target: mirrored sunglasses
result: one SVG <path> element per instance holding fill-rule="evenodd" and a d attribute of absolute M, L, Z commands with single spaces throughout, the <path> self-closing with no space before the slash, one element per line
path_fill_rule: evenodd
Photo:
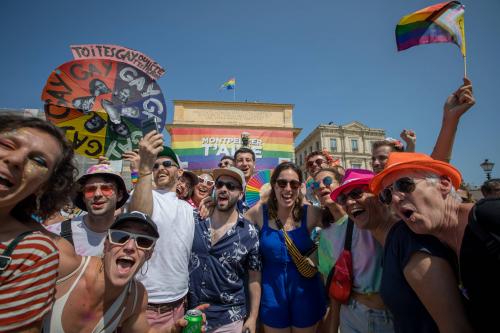
<path fill-rule="evenodd" d="M 121 230 L 108 229 L 108 238 L 110 243 L 116 245 L 123 245 L 127 243 L 130 239 L 134 239 L 136 244 L 137 248 L 144 250 L 150 250 L 155 244 L 156 238 L 149 236 L 129 232 Z"/>
<path fill-rule="evenodd" d="M 276 183 L 280 188 L 286 188 L 287 184 L 290 184 L 291 189 L 295 190 L 301 187 L 301 182 L 297 180 L 291 180 L 289 181 L 285 179 L 278 179 L 277 178 Z"/>
<path fill-rule="evenodd" d="M 224 182 L 220 180 L 219 180 L 215 182 L 215 185 L 217 189 L 221 189 L 224 185 L 229 191 L 233 191 L 237 189 L 241 189 L 241 186 L 232 182 Z"/>
<path fill-rule="evenodd" d="M 333 182 L 333 178 L 329 176 L 328 176 L 326 177 L 325 177 L 321 180 L 319 182 L 315 181 L 311 183 L 311 187 L 316 190 L 320 188 L 321 183 L 323 183 L 325 187 L 326 187 L 330 186 Z"/>
<path fill-rule="evenodd" d="M 114 193 L 114 185 L 110 184 L 88 184 L 90 185 L 85 185 L 83 188 L 83 193 L 86 199 L 87 198 L 91 198 L 94 196 L 98 189 L 99 189 L 103 196 L 109 197 L 113 195 Z"/>
<path fill-rule="evenodd" d="M 355 188 L 349 192 L 347 193 L 343 193 L 337 196 L 336 202 L 341 205 L 345 206 L 348 199 L 349 198 L 353 198 L 351 199 L 357 200 L 361 198 L 368 188 L 368 186 L 367 185 L 363 185 L 363 186 Z"/>

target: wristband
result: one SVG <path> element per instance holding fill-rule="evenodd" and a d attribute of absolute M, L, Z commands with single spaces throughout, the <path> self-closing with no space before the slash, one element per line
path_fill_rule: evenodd
<path fill-rule="evenodd" d="M 138 182 L 139 177 L 139 173 L 136 171 L 132 171 L 131 174 L 131 180 L 132 184 L 134 184 Z"/>
<path fill-rule="evenodd" d="M 141 177 L 139 178 L 147 176 L 152 174 L 152 171 L 145 173 L 139 173 L 139 177 Z"/>

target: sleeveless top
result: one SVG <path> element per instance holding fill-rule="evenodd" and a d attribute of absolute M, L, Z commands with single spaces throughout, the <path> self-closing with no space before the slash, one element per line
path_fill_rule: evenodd
<path fill-rule="evenodd" d="M 113 303 L 96 325 L 92 332 L 93 333 L 100 333 L 113 332 L 116 330 L 125 311 L 125 305 L 127 296 L 130 292 L 133 284 L 135 289 L 133 304 L 133 309 L 135 309 L 137 298 L 137 284 L 134 278 L 132 279 Z M 54 305 L 50 315 L 45 318 L 43 328 L 43 332 L 58 333 L 65 333 L 62 324 L 62 317 L 64 308 L 69 297 L 83 275 L 90 261 L 90 256 L 87 257 L 82 257 L 82 261 L 78 269 L 67 276 L 57 281 L 59 284 L 69 278 L 81 267 L 82 267 L 77 277 L 67 292 L 53 303 Z"/>

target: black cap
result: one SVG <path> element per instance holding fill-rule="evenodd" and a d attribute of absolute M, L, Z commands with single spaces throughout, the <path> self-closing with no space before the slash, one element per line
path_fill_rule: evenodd
<path fill-rule="evenodd" d="M 153 221 L 148 215 L 138 211 L 131 211 L 133 212 L 123 213 L 118 215 L 113 223 L 110 227 L 110 229 L 119 229 L 119 225 L 125 222 L 138 222 L 141 224 L 146 224 L 151 230 L 151 236 L 156 237 L 154 238 L 159 238 L 159 235 L 157 225 Z"/>

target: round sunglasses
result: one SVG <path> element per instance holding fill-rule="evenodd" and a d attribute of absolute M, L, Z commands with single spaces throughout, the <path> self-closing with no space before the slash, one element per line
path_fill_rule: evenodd
<path fill-rule="evenodd" d="M 321 167 L 322 164 L 327 163 L 327 161 L 325 159 L 319 158 L 313 161 L 308 161 L 306 165 L 307 165 L 307 168 L 311 168 L 315 164 L 319 167 Z"/>
<path fill-rule="evenodd" d="M 121 230 L 109 229 L 108 232 L 108 238 L 110 243 L 116 245 L 120 245 L 122 246 L 127 243 L 130 239 L 134 239 L 136 244 L 137 248 L 144 250 L 150 250 L 155 244 L 156 238 L 149 236 L 129 232 Z"/>
<path fill-rule="evenodd" d="M 319 182 L 315 181 L 311 183 L 311 185 L 312 189 L 316 190 L 320 188 L 321 183 L 323 183 L 325 187 L 326 187 L 330 186 L 333 182 L 333 178 L 329 176 L 327 176 L 320 180 Z"/>

